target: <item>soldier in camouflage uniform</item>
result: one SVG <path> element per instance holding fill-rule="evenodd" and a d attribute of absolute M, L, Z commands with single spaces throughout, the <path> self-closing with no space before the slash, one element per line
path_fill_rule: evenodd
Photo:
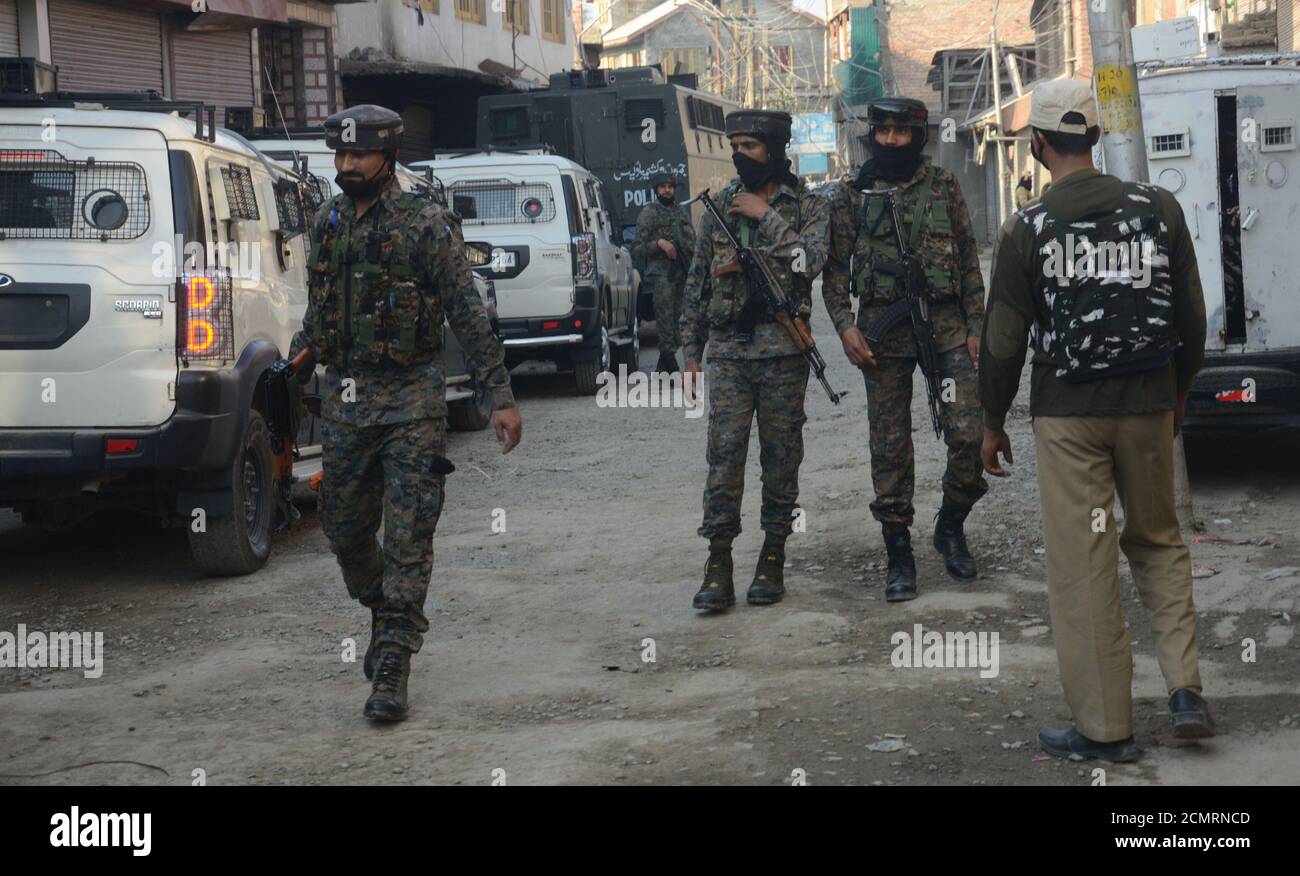
<path fill-rule="evenodd" d="M 337 113 L 325 122 L 327 144 L 335 150 L 341 193 L 325 204 L 313 220 L 313 245 L 309 259 L 309 301 L 302 329 L 293 339 L 291 357 L 307 347 L 326 369 L 321 383 L 323 426 L 322 528 L 339 563 L 349 594 L 372 610 L 372 636 L 363 667 L 374 685 L 363 714 L 374 720 L 392 721 L 406 718 L 410 655 L 419 649 L 429 625 L 423 609 L 432 568 L 432 538 L 443 504 L 444 476 L 451 468 L 443 456 L 446 411 L 442 342 L 444 316 L 482 372 L 496 405 L 495 426 L 506 453 L 518 443 L 522 427 L 504 364 L 504 353 L 472 282 L 457 216 L 427 200 L 401 191 L 393 172 L 403 123 L 395 112 L 366 104 Z M 382 550 L 375 537 L 382 519 L 384 526 Z M 303 367 L 298 377 L 308 380 L 313 368 Z"/>
<path fill-rule="evenodd" d="M 652 290 L 656 325 L 658 332 L 659 357 L 656 370 L 667 374 L 679 371 L 676 355 L 686 269 L 690 264 L 694 253 L 695 239 L 688 211 L 675 203 L 676 182 L 672 175 L 664 172 L 652 178 L 657 200 L 643 208 L 638 219 L 635 239 L 630 248 L 642 275 L 642 288 Z"/>
<path fill-rule="evenodd" d="M 757 291 L 749 288 L 727 236 L 708 213 L 704 214 L 685 291 L 682 337 L 688 379 L 701 372 L 700 361 L 707 342 L 709 373 L 708 473 L 700 535 L 710 540 L 704 583 L 694 598 L 694 607 L 715 610 L 735 605 L 731 541 L 741 531 L 740 512 L 751 425 L 757 413 L 763 485 L 761 523 L 766 538 L 746 601 L 758 605 L 778 603 L 783 596 L 784 547 L 798 498 L 798 471 L 803 455 L 804 400 L 810 368 L 782 327 L 776 322 Z M 790 138 L 791 120 L 787 113 L 746 110 L 729 113 L 725 123 L 739 177 L 715 195 L 719 212 L 734 221 L 732 232 L 741 243 L 765 255 L 785 291 L 807 320 L 811 307 L 811 285 L 826 260 L 828 204 L 791 173 L 784 149 Z"/>
<path fill-rule="evenodd" d="M 913 521 L 914 466 L 911 409 L 917 354 L 909 320 L 899 323 L 872 349 L 861 330 L 904 292 L 901 272 L 891 264 L 899 255 L 885 198 L 865 198 L 865 190 L 895 187 L 903 238 L 924 264 L 929 307 L 942 374 L 940 409 L 949 462 L 943 478 L 943 503 L 935 521 L 934 546 L 944 556 L 948 574 L 958 581 L 973 580 L 978 570 L 965 542 L 964 521 L 974 503 L 988 490 L 980 458 L 982 426 L 975 379 L 984 310 L 984 291 L 970 218 L 956 178 L 923 155 L 928 114 L 922 102 L 904 98 L 880 98 L 870 104 L 866 143 L 872 155 L 856 176 L 845 176 L 826 194 L 831 203 L 830 251 L 823 280 L 823 299 L 850 361 L 862 368 L 867 389 L 872 478 L 876 497 L 870 507 L 874 518 L 881 523 L 889 559 L 886 587 L 887 601 L 904 601 L 917 596 L 915 564 L 908 530 Z M 849 295 L 860 296 L 856 324 Z"/>

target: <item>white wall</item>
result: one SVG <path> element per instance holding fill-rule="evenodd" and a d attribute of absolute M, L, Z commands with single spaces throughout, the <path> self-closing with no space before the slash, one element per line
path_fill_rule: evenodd
<path fill-rule="evenodd" d="M 480 62 L 486 59 L 522 69 L 522 77 L 542 82 L 549 74 L 573 67 L 575 38 L 569 0 L 565 0 L 562 21 L 566 36 L 564 44 L 543 38 L 540 0 L 521 0 L 529 5 L 529 35 L 520 34 L 515 41 L 516 63 L 512 58 L 510 29 L 504 24 L 498 0 L 486 0 L 486 24 L 464 22 L 455 16 L 455 0 L 439 0 L 437 15 L 424 12 L 424 26 L 419 25 L 416 11 L 403 0 L 374 0 L 370 3 L 337 5 L 340 56 L 346 56 L 354 49 L 377 48 L 390 58 L 431 63 L 478 71 Z"/>

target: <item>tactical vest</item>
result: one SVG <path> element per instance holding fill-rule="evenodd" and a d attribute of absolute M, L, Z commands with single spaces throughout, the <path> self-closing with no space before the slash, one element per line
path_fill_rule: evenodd
<path fill-rule="evenodd" d="M 721 278 L 713 275 L 713 270 L 733 262 L 737 257 L 723 230 L 715 228 L 713 232 L 713 259 L 706 282 L 711 283 L 706 312 L 710 327 L 719 328 L 740 324 L 752 291 L 740 272 L 736 275 L 738 282 L 720 282 Z M 782 287 L 805 316 L 810 312 L 812 280 L 803 272 L 793 272 L 791 259 L 782 258 L 767 258 L 768 263 Z M 736 226 L 731 229 L 743 247 L 754 245 L 758 222 L 739 215 Z M 717 203 L 719 212 L 726 217 L 738 188 L 732 186 L 722 192 Z M 776 318 L 763 307 L 750 310 L 755 322 L 772 322 Z M 795 221 L 792 226 L 802 231 L 802 193 L 796 191 Z"/>
<path fill-rule="evenodd" d="M 309 256 L 309 292 L 318 307 L 321 361 L 342 368 L 400 368 L 432 362 L 441 350 L 443 314 L 438 295 L 425 296 L 411 259 L 413 255 L 404 228 L 396 223 L 386 228 L 381 225 L 383 205 L 377 201 L 357 225 L 351 242 L 337 227 L 337 214 L 332 214 Z"/>
<path fill-rule="evenodd" d="M 956 239 L 942 178 L 928 165 L 921 178 L 902 193 L 895 193 L 900 218 L 904 223 L 902 235 L 910 250 L 921 258 L 926 276 L 928 296 L 933 300 L 958 297 L 960 276 L 952 268 L 956 263 Z M 864 196 L 853 266 L 853 292 L 861 297 L 864 303 L 888 304 L 904 294 L 903 279 L 904 275 L 886 198 Z M 914 199 L 911 204 L 905 203 L 909 196 Z"/>
<path fill-rule="evenodd" d="M 1053 217 L 1040 201 L 1020 211 L 1020 218 L 1034 230 L 1036 320 L 1030 332 L 1036 360 L 1056 365 L 1055 376 L 1074 383 L 1152 370 L 1165 364 L 1179 344 L 1172 320 L 1172 286 L 1170 280 L 1170 250 L 1168 230 L 1155 204 L 1155 187 L 1125 181 L 1123 205 L 1119 209 L 1066 222 Z"/>

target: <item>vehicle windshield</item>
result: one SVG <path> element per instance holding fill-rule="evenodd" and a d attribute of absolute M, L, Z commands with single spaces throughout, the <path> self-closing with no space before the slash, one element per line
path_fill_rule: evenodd
<path fill-rule="evenodd" d="M 551 221 L 556 215 L 555 197 L 550 185 L 543 182 L 514 182 L 503 179 L 469 180 L 452 183 L 449 187 L 453 208 L 462 218 L 466 224 L 543 223 Z"/>

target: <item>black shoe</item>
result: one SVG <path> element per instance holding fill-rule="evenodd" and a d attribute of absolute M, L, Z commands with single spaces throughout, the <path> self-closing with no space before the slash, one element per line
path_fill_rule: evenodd
<path fill-rule="evenodd" d="M 697 609 L 710 610 L 719 610 L 734 606 L 735 599 L 732 556 L 730 550 L 718 550 L 710 549 L 704 580 L 702 586 L 693 599 L 693 607 Z"/>
<path fill-rule="evenodd" d="M 386 643 L 379 650 L 372 692 L 365 705 L 364 716 L 370 720 L 392 722 L 404 720 L 408 715 L 407 696 L 407 685 L 410 669 L 410 652 L 404 648 Z"/>
<path fill-rule="evenodd" d="M 1179 688 L 1172 693 L 1169 701 L 1170 721 L 1174 736 L 1181 739 L 1196 739 L 1212 737 L 1216 735 L 1215 727 L 1206 702 L 1198 693 L 1186 688 Z"/>
<path fill-rule="evenodd" d="M 964 521 L 971 508 L 949 505 L 946 501 L 937 515 L 933 541 L 935 549 L 944 556 L 946 569 L 951 578 L 960 581 L 969 581 L 977 576 L 977 564 L 968 549 L 964 533 Z"/>
<path fill-rule="evenodd" d="M 676 373 L 680 370 L 677 362 L 676 355 L 660 351 L 656 367 L 656 371 L 667 374 Z"/>
<path fill-rule="evenodd" d="M 1126 763 L 1136 761 L 1140 755 L 1133 738 L 1112 742 L 1097 742 L 1083 736 L 1076 728 L 1072 727 L 1066 730 L 1040 729 L 1038 736 L 1039 745 L 1043 751 L 1056 757 L 1065 758 L 1075 755 L 1082 759 L 1095 759 L 1118 763 Z"/>
<path fill-rule="evenodd" d="M 752 605 L 767 605 L 779 603 L 785 594 L 783 575 L 784 558 L 784 548 L 765 541 L 755 572 L 753 580 L 747 592 L 747 602 Z"/>
<path fill-rule="evenodd" d="M 887 526 L 884 529 L 884 538 L 888 556 L 888 566 L 886 582 L 886 601 L 891 602 L 908 601 L 917 597 L 916 568 L 908 528 L 904 526 L 897 527 Z"/>
<path fill-rule="evenodd" d="M 363 672 L 367 680 L 372 680 L 374 676 L 375 663 L 377 658 L 379 648 L 379 644 L 377 640 L 378 624 L 378 616 L 374 609 L 372 609 L 372 632 L 368 647 L 363 660 Z"/>

